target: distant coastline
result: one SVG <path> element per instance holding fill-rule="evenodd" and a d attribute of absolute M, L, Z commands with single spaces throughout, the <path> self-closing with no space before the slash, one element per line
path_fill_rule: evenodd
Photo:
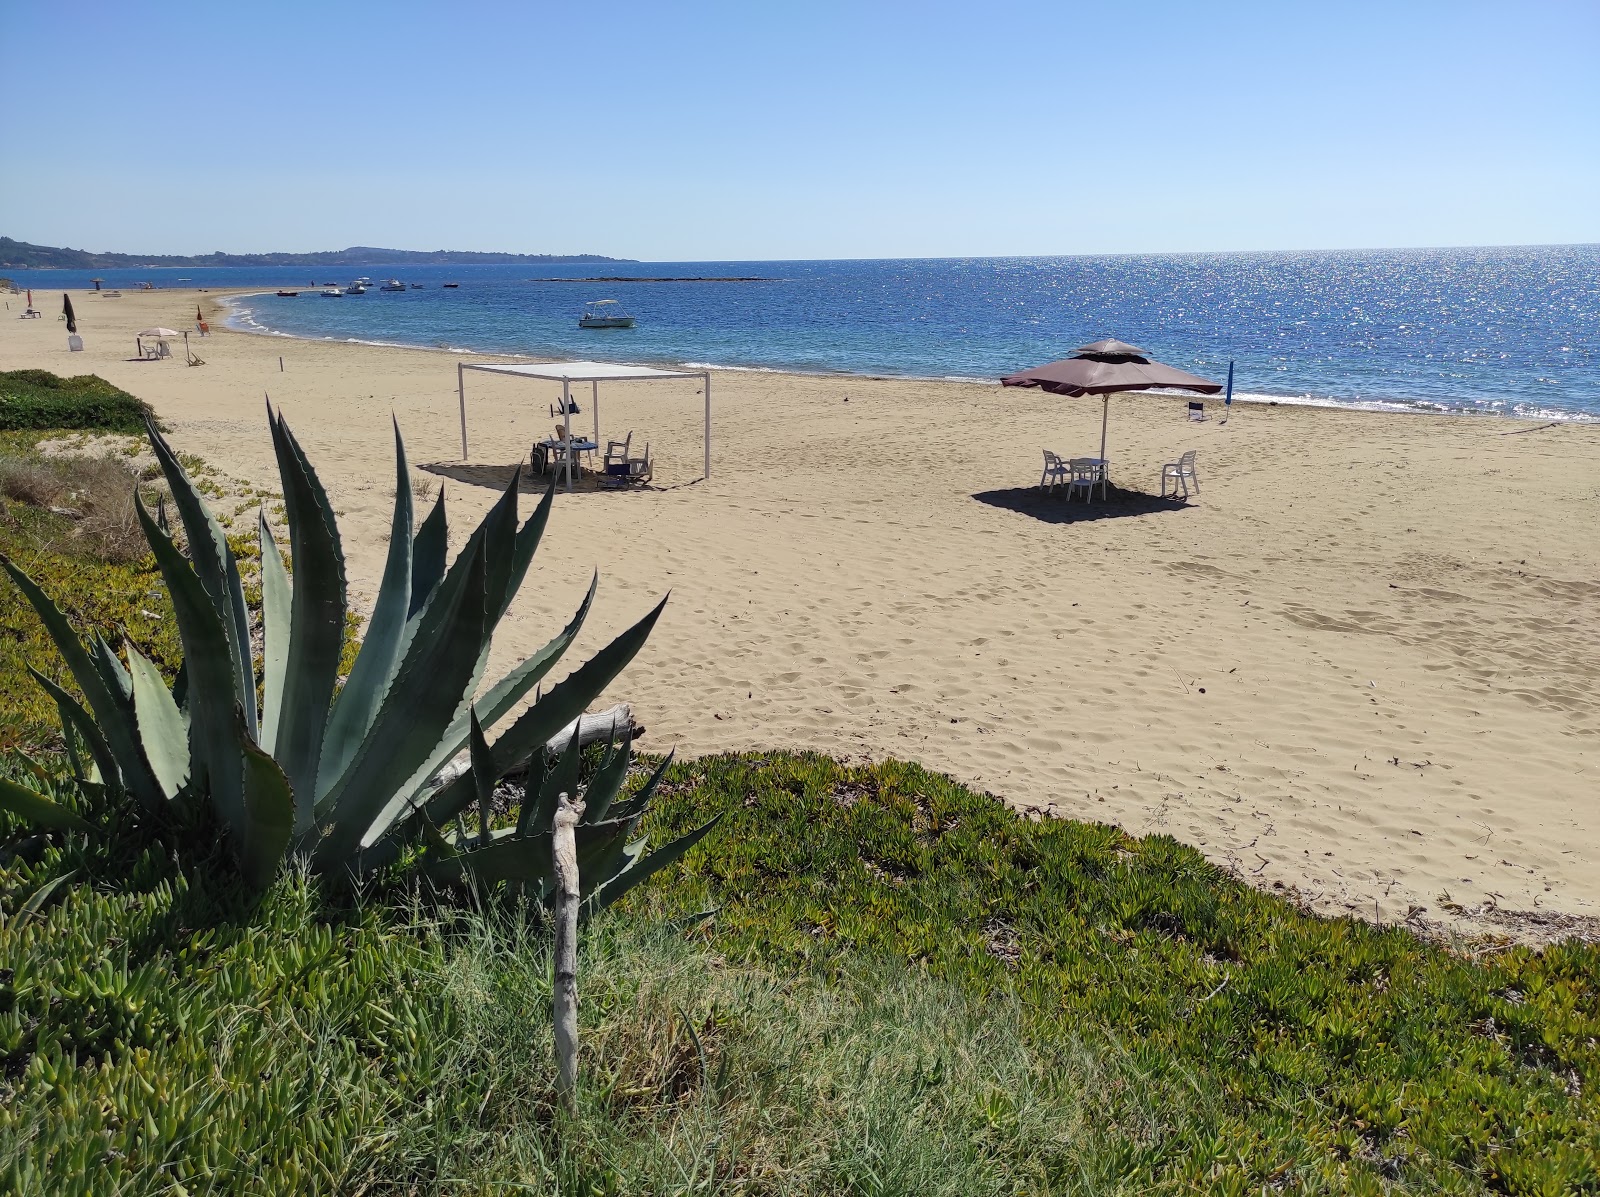
<path fill-rule="evenodd" d="M 0 236 L 0 269 L 152 269 L 212 267 L 375 267 L 393 265 L 545 264 L 630 262 L 634 260 L 591 254 L 555 255 L 443 250 L 421 251 L 359 246 L 339 250 L 302 253 L 231 254 L 220 252 L 202 255 L 146 255 L 107 253 L 38 245 Z"/>

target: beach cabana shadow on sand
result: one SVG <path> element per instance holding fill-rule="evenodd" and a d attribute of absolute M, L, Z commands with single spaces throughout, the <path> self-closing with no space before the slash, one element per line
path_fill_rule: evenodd
<path fill-rule="evenodd" d="M 459 482 L 503 492 L 510 483 L 515 464 L 440 462 L 417 463 L 416 469 Z M 584 473 L 573 479 L 573 493 L 619 493 L 657 489 L 648 485 L 636 485 L 625 488 L 597 486 L 593 473 Z M 550 484 L 550 475 L 533 472 L 524 462 L 519 487 L 520 493 L 543 494 Z"/>
<path fill-rule="evenodd" d="M 1026 515 L 1047 523 L 1070 524 L 1122 517 L 1189 510 L 1189 504 L 1182 499 L 1166 498 L 1144 492 L 1126 490 L 1111 484 L 1105 499 L 1099 501 L 1067 500 L 1062 492 L 1051 494 L 1035 486 L 978 492 L 971 497 L 982 503 Z"/>

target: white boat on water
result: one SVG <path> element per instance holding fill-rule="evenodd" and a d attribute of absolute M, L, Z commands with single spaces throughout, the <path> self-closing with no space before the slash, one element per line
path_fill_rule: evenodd
<path fill-rule="evenodd" d="M 383 283 L 379 289 L 388 292 L 402 292 L 406 290 L 406 285 L 399 280 L 390 278 Z"/>
<path fill-rule="evenodd" d="M 323 297 L 333 298 L 342 297 L 344 293 L 339 287 L 330 287 L 322 290 L 319 294 Z"/>
<path fill-rule="evenodd" d="M 352 295 L 357 295 L 364 294 L 371 287 L 371 279 L 364 277 L 354 280 L 345 290 L 345 294 Z"/>
<path fill-rule="evenodd" d="M 634 317 L 624 311 L 617 300 L 605 299 L 590 302 L 586 304 L 578 322 L 580 328 L 591 329 L 624 329 L 634 327 L 635 322 Z"/>

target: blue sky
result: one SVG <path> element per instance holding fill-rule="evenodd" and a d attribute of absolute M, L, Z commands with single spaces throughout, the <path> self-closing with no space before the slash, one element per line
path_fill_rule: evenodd
<path fill-rule="evenodd" d="M 1600 5 L 1591 0 L 1524 0 L 1520 3 L 962 3 L 415 3 L 400 0 L 171 6 L 0 1 L 0 55 L 8 82 L 0 126 L 0 232 L 35 242 L 144 253 L 326 249 L 350 245 L 602 253 L 653 260 L 1005 255 L 1600 241 Z"/>

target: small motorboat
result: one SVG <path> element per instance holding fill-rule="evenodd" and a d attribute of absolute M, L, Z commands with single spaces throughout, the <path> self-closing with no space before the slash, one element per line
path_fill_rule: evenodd
<path fill-rule="evenodd" d="M 298 297 L 299 292 L 297 291 L 280 290 L 276 292 L 277 297 Z"/>
<path fill-rule="evenodd" d="M 321 286 L 326 287 L 335 287 L 339 285 L 334 282 L 322 283 Z"/>
<path fill-rule="evenodd" d="M 445 283 L 441 285 L 445 289 L 455 289 L 459 287 L 459 283 Z"/>
<path fill-rule="evenodd" d="M 345 290 L 345 294 L 352 295 L 358 295 L 365 294 L 371 284 L 371 279 L 364 277 L 354 280 Z"/>
<path fill-rule="evenodd" d="M 424 284 L 413 282 L 409 284 L 409 288 L 413 290 L 424 289 Z"/>
<path fill-rule="evenodd" d="M 320 293 L 321 297 L 335 298 L 342 297 L 344 293 L 341 289 L 335 286 L 324 289 Z"/>
<path fill-rule="evenodd" d="M 379 289 L 386 292 L 402 292 L 407 289 L 405 284 L 396 279 L 389 279 L 383 283 Z"/>
<path fill-rule="evenodd" d="M 635 319 L 621 308 L 619 301 L 612 299 L 603 299 L 586 304 L 578 322 L 580 328 L 591 329 L 625 329 L 634 327 Z"/>

